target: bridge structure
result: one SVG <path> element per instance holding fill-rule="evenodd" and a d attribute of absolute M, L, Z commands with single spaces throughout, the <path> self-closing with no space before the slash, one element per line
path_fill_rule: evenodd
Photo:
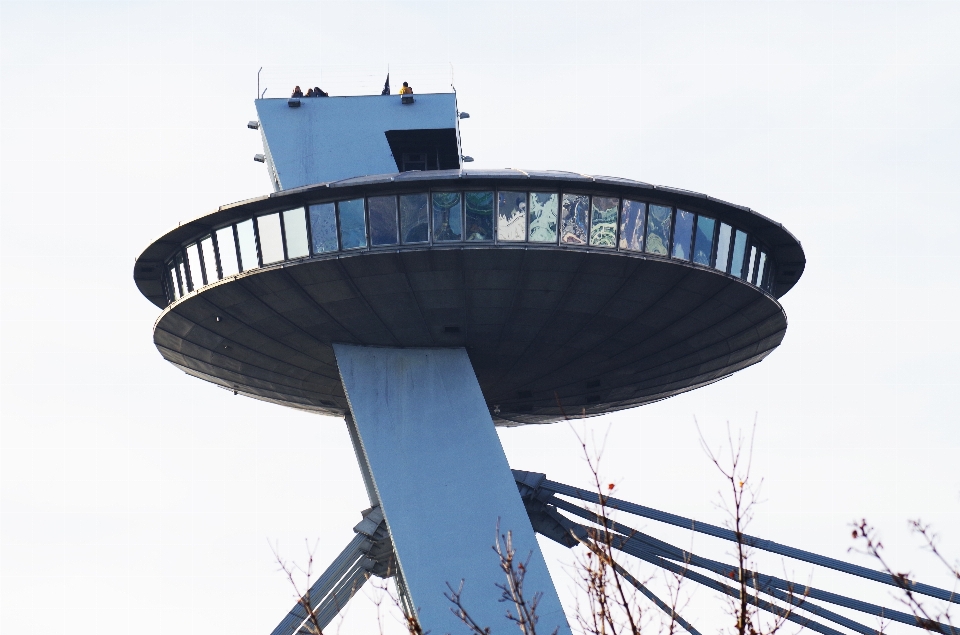
<path fill-rule="evenodd" d="M 274 191 L 261 197 L 224 206 L 177 226 L 149 245 L 135 263 L 134 280 L 142 294 L 161 309 L 152 333 L 161 356 L 186 373 L 234 393 L 344 421 L 353 443 L 369 501 L 355 538 L 277 628 L 274 634 L 308 632 L 311 624 L 327 623 L 369 576 L 395 577 L 405 612 L 426 631 L 455 632 L 463 626 L 450 610 L 447 585 L 465 581 L 461 599 L 476 620 L 496 630 L 509 626 L 499 599 L 502 573 L 489 554 L 496 528 L 510 531 L 517 553 L 531 553 L 525 585 L 542 593 L 538 611 L 541 631 L 570 630 L 535 536 L 537 532 L 572 547 L 591 540 L 582 523 L 597 520 L 568 500 L 590 498 L 535 475 L 511 472 L 494 427 L 552 423 L 572 415 L 588 417 L 643 405 L 709 384 L 763 360 L 783 341 L 788 321 L 779 300 L 799 280 L 806 262 L 800 242 L 780 224 L 748 208 L 696 193 L 627 179 L 558 171 L 469 169 L 461 147 L 456 93 L 256 100 L 258 119 L 247 124 L 262 135 L 264 164 Z M 619 550 L 670 569 L 680 551 L 613 525 Z M 724 565 L 697 559 L 707 573 L 724 575 Z M 783 592 L 774 579 L 757 591 Z"/>

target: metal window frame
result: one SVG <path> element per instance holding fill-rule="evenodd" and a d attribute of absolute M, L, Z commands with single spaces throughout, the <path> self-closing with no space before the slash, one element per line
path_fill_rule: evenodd
<path fill-rule="evenodd" d="M 337 218 L 337 222 L 340 250 L 341 252 L 354 251 L 370 247 L 368 214 L 366 197 L 353 198 L 335 201 L 335 211 Z M 362 212 L 364 225 L 364 244 L 358 247 L 344 248 L 343 243 L 341 217 L 340 208 L 342 203 L 352 202 L 359 200 L 363 208 Z"/>
<path fill-rule="evenodd" d="M 621 197 L 621 202 L 619 216 L 617 251 L 621 251 L 625 253 L 644 253 L 646 224 L 646 216 L 648 204 L 646 201 Z M 643 206 L 639 213 L 640 235 L 640 248 L 635 250 L 620 246 L 620 242 L 623 235 L 625 220 L 624 216 L 626 207 L 625 204 L 628 201 L 639 204 Z"/>
<path fill-rule="evenodd" d="M 529 191 L 522 189 L 502 189 L 498 187 L 495 189 L 494 222 L 494 244 L 515 245 L 528 243 L 529 223 Z M 504 240 L 500 238 L 499 226 L 500 192 L 523 193 L 525 203 L 523 212 L 524 220 L 524 227 L 523 238 L 519 240 Z"/>
<path fill-rule="evenodd" d="M 561 195 L 559 190 L 548 191 L 546 190 L 528 190 L 527 195 L 528 201 L 527 212 L 528 216 L 526 242 L 535 245 L 559 245 L 559 224 L 561 204 Z M 544 194 L 555 195 L 557 198 L 557 205 L 555 227 L 555 235 L 553 241 L 535 241 L 531 240 L 531 226 L 530 215 L 532 211 L 532 202 L 534 194 Z"/>
<path fill-rule="evenodd" d="M 367 226 L 369 238 L 368 243 L 368 248 L 373 249 L 396 248 L 400 246 L 400 229 L 399 206 L 399 194 L 381 194 L 374 196 L 369 196 L 365 197 L 366 201 L 367 217 Z M 392 197 L 394 201 L 395 235 L 395 242 L 391 244 L 386 244 L 374 245 L 372 241 L 372 224 L 370 220 L 370 199 L 387 199 Z"/>
<path fill-rule="evenodd" d="M 620 212 L 623 198 L 619 196 L 612 196 L 591 194 L 589 202 L 588 215 L 587 247 L 602 249 L 611 249 L 616 250 L 619 242 L 619 228 Z M 594 206 L 593 200 L 596 198 L 616 199 L 617 203 L 616 219 L 614 233 L 614 242 L 612 246 L 597 245 L 592 243 L 592 237 Z"/>
<path fill-rule="evenodd" d="M 398 243 L 398 246 L 411 245 L 432 245 L 431 238 L 432 240 L 432 211 L 430 203 L 432 198 L 430 188 L 425 191 L 415 191 L 402 194 L 398 194 L 398 231 L 401 239 Z M 416 196 L 422 194 L 427 197 L 427 238 L 425 241 L 411 242 L 402 242 L 403 235 L 402 226 L 402 215 L 400 201 L 400 197 L 407 196 Z"/>
<path fill-rule="evenodd" d="M 463 242 L 466 244 L 496 244 L 496 209 L 497 191 L 495 187 L 491 189 L 477 188 L 462 189 L 464 200 L 463 206 L 464 220 L 464 238 Z M 490 238 L 481 240 L 467 240 L 467 235 L 466 220 L 467 216 L 466 201 L 466 195 L 469 193 L 491 193 L 494 201 L 491 218 L 491 234 Z"/>
<path fill-rule="evenodd" d="M 583 192 L 569 191 L 561 189 L 560 194 L 560 199 L 558 202 L 558 245 L 566 248 L 575 247 L 589 248 L 590 220 L 592 202 L 591 200 L 592 194 Z M 585 230 L 586 240 L 582 243 L 564 243 L 561 239 L 561 224 L 563 204 L 563 197 L 568 196 L 577 197 L 586 197 L 587 201 L 587 207 L 585 221 Z"/>
<path fill-rule="evenodd" d="M 674 223 L 675 207 L 671 205 L 666 205 L 658 203 L 654 203 L 647 201 L 646 204 L 644 230 L 644 237 L 643 254 L 657 258 L 663 258 L 670 259 L 674 229 Z M 667 207 L 670 211 L 668 215 L 671 223 L 668 232 L 666 244 L 667 253 L 664 255 L 657 254 L 646 251 L 649 226 L 650 206 Z"/>
<path fill-rule="evenodd" d="M 465 242 L 465 202 L 464 191 L 457 188 L 450 188 L 448 189 L 431 189 L 429 192 L 429 199 L 428 204 L 430 219 L 429 218 L 430 234 L 430 245 L 449 245 Z M 460 204 L 461 236 L 458 240 L 447 240 L 437 241 L 435 235 L 435 225 L 434 227 L 435 215 L 433 196 L 436 194 L 456 194 L 459 196 Z"/>
<path fill-rule="evenodd" d="M 697 220 L 699 215 L 695 212 L 675 207 L 674 209 L 671 245 L 670 252 L 670 258 L 676 260 L 683 262 L 693 262 L 693 247 L 695 240 Z M 692 215 L 693 218 L 687 243 L 686 250 L 688 257 L 684 259 L 674 256 L 674 251 L 676 244 L 676 235 L 677 219 L 681 212 Z"/>

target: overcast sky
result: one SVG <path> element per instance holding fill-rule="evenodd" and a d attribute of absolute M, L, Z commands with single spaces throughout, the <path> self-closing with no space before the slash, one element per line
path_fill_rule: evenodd
<path fill-rule="evenodd" d="M 923 517 L 943 531 L 945 551 L 960 557 L 960 324 L 957 313 L 960 155 L 960 2 L 521 2 L 217 3 L 211 2 L 0 2 L 0 306 L 2 310 L 2 430 L 0 434 L 0 630 L 6 633 L 269 633 L 294 602 L 291 587 L 277 570 L 270 544 L 302 563 L 310 540 L 321 569 L 347 543 L 367 501 L 343 423 L 232 395 L 174 369 L 153 347 L 151 329 L 159 310 L 139 294 L 131 278 L 134 259 L 155 237 L 217 206 L 270 192 L 258 134 L 244 127 L 253 118 L 258 68 L 267 97 L 285 97 L 294 84 L 319 85 L 334 95 L 378 94 L 389 64 L 394 87 L 406 79 L 420 92 L 457 90 L 464 150 L 476 167 L 554 169 L 619 176 L 707 193 L 751 208 L 783 224 L 801 240 L 809 262 L 800 283 L 782 300 L 790 322 L 784 343 L 766 361 L 716 384 L 660 403 L 579 423 L 576 430 L 608 439 L 602 470 L 624 498 L 719 524 L 718 478 L 699 448 L 695 419 L 713 447 L 725 441 L 725 423 L 748 432 L 757 421 L 754 474 L 765 481 L 753 532 L 780 542 L 866 563 L 848 552 L 851 520 L 865 516 L 880 527 L 894 564 L 932 583 L 949 584 L 905 529 L 907 518 Z M 579 448 L 570 426 L 558 424 L 500 431 L 511 465 L 565 482 L 587 484 Z M 767 559 L 762 565 L 892 605 L 887 592 L 850 585 L 798 563 Z M 726 622 L 712 595 L 697 590 L 685 616 L 710 634 Z M 573 608 L 569 552 L 543 544 L 560 597 Z M 349 605 L 340 633 L 375 632 L 375 611 L 365 595 Z M 721 557 L 727 547 L 637 519 L 635 527 Z"/>

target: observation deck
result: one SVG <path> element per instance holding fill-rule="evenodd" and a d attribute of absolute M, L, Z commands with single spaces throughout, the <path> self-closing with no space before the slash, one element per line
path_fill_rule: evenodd
<path fill-rule="evenodd" d="M 792 288 L 803 272 L 806 260 L 799 242 L 781 225 L 749 209 L 700 194 L 623 179 L 564 172 L 456 169 L 402 172 L 344 179 L 293 188 L 223 207 L 180 226 L 150 245 L 136 261 L 134 277 L 140 291 L 163 311 L 155 323 L 154 342 L 164 358 L 188 373 L 247 396 L 323 414 L 342 416 L 349 411 L 332 346 L 336 343 L 394 347 L 463 347 L 467 350 L 492 418 L 499 426 L 552 422 L 571 415 L 597 415 L 649 403 L 709 384 L 764 359 L 783 339 L 788 321 L 778 299 Z"/>

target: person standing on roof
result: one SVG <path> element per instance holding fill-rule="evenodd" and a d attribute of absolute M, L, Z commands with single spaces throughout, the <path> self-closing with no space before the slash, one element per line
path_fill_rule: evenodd
<path fill-rule="evenodd" d="M 299 98 L 304 96 L 300 86 L 297 85 L 293 90 L 291 97 L 292 98 Z"/>
<path fill-rule="evenodd" d="M 412 89 L 408 84 L 407 82 L 403 82 L 403 84 L 399 92 L 400 95 L 414 94 Z"/>

